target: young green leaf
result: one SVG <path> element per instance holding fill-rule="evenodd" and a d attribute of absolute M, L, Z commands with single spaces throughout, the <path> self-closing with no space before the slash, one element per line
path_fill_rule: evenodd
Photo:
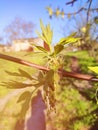
<path fill-rule="evenodd" d="M 50 7 L 46 7 L 47 12 L 48 11 L 50 18 L 52 18 L 53 12 L 52 8 Z"/>
<path fill-rule="evenodd" d="M 24 77 L 28 79 L 32 79 L 32 76 L 27 72 L 21 69 L 19 69 L 19 71 L 22 77 Z"/>
<path fill-rule="evenodd" d="M 45 83 L 54 91 L 54 72 L 55 71 L 51 70 L 49 72 L 48 71 L 45 79 Z"/>
<path fill-rule="evenodd" d="M 14 89 L 18 89 L 34 86 L 30 83 L 26 83 L 15 81 L 10 81 L 8 82 L 2 82 L 2 85 L 8 87 L 6 88 Z"/>
<path fill-rule="evenodd" d="M 63 45 L 71 43 L 75 43 L 79 41 L 80 39 L 81 38 L 68 37 L 64 38 L 61 38 L 58 44 Z"/>
<path fill-rule="evenodd" d="M 40 46 L 35 46 L 36 48 L 45 53 L 49 52 L 44 48 Z"/>
<path fill-rule="evenodd" d="M 98 66 L 94 66 L 96 67 L 88 67 L 90 70 L 98 74 Z"/>
<path fill-rule="evenodd" d="M 44 25 L 41 19 L 40 21 L 40 25 L 42 32 L 42 33 L 41 35 L 38 31 L 37 33 L 40 38 L 42 38 L 42 39 L 46 44 L 50 46 L 50 45 L 52 42 L 53 32 L 50 27 L 50 24 L 46 25 L 46 28 Z"/>
<path fill-rule="evenodd" d="M 23 120 L 25 117 L 26 113 L 29 108 L 30 100 L 31 102 L 32 93 L 28 91 L 26 91 L 22 93 L 19 98 L 17 102 L 19 103 L 19 102 L 23 101 L 22 105 L 20 106 L 22 106 L 20 114 L 19 113 L 20 120 Z"/>
<path fill-rule="evenodd" d="M 32 79 L 33 79 L 31 75 L 27 72 L 21 69 L 19 69 L 19 73 L 17 72 L 4 71 L 6 72 L 6 73 L 12 76 L 15 76 L 24 77 L 31 80 Z"/>
<path fill-rule="evenodd" d="M 20 73 L 15 72 L 11 72 L 6 70 L 5 71 L 8 75 L 15 76 L 20 76 Z"/>
<path fill-rule="evenodd" d="M 32 93 L 28 91 L 24 91 L 20 96 L 18 100 L 17 99 L 17 103 L 21 102 L 22 101 L 26 99 L 24 98 L 28 98 L 31 94 Z"/>
<path fill-rule="evenodd" d="M 44 76 L 43 72 L 40 71 L 38 75 L 38 81 L 42 81 L 44 77 Z"/>
<path fill-rule="evenodd" d="M 54 48 L 54 54 L 57 54 L 61 52 L 64 48 L 64 46 L 60 44 L 57 44 Z"/>
<path fill-rule="evenodd" d="M 76 36 L 76 32 L 73 33 L 67 37 L 63 38 L 61 38 L 59 42 L 58 43 L 58 44 L 63 45 L 71 43 L 73 43 L 77 42 L 81 39 L 79 38 L 74 37 Z"/>

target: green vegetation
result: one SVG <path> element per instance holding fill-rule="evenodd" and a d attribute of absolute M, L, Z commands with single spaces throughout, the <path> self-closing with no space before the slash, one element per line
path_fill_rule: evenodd
<path fill-rule="evenodd" d="M 53 129 L 60 130 L 82 130 L 84 129 L 89 130 L 89 128 L 94 128 L 98 121 L 98 114 L 97 116 L 98 107 L 96 99 L 97 99 L 97 94 L 96 92 L 98 83 L 92 83 L 91 80 L 87 81 L 81 80 L 78 74 L 81 73 L 94 74 L 91 70 L 95 70 L 91 66 L 97 66 L 96 58 L 90 57 L 88 51 L 67 52 L 67 50 L 65 54 L 66 44 L 75 44 L 79 42 L 82 38 L 76 37 L 76 32 L 65 38 L 60 39 L 60 40 L 53 48 L 51 43 L 53 34 L 49 24 L 45 26 L 40 20 L 40 22 L 42 31 L 42 35 L 38 33 L 41 38 L 47 43 L 47 47 L 45 48 L 38 46 L 35 47 L 40 50 L 40 52 L 34 53 L 22 52 L 18 53 L 6 53 L 6 57 L 8 55 L 17 57 L 21 58 L 21 61 L 24 60 L 30 61 L 34 63 L 46 66 L 40 70 L 36 70 L 32 68 L 17 64 L 13 62 L 6 61 L 0 59 L 0 61 L 2 76 L 0 82 L 0 87 L 1 91 L 0 93 L 1 99 L 3 104 L 0 109 L 1 110 L 0 117 L 1 126 L 3 127 L 3 130 L 18 130 L 14 127 L 18 124 L 21 128 L 21 122 L 24 121 L 32 100 L 38 91 L 39 90 L 43 91 L 42 95 L 45 103 L 47 106 L 47 124 L 51 126 Z M 72 76 L 73 78 L 69 77 L 64 77 L 63 74 L 64 70 L 73 71 Z M 72 61 L 72 57 L 75 57 L 76 60 L 74 68 L 70 65 L 74 65 L 74 61 Z M 8 96 L 5 95 L 9 94 L 9 90 L 11 92 L 16 91 Z M 78 75 L 75 80 L 74 76 L 74 72 Z M 13 108 L 17 107 L 17 111 Z M 53 112 L 57 112 L 54 115 Z M 8 120 L 9 116 L 11 118 Z M 4 97 L 6 98 L 1 98 Z"/>
<path fill-rule="evenodd" d="M 0 74 L 2 74 L 2 76 L 0 76 L 0 97 L 1 97 L 8 93 L 9 91 L 9 89 L 5 88 L 7 87 L 2 86 L 2 82 L 11 80 L 18 80 L 22 81 L 25 79 L 21 77 L 13 76 L 10 75 L 6 72 L 10 72 L 14 73 L 14 72 L 18 73 L 19 69 L 20 68 L 21 68 L 27 72 L 29 72 L 30 76 L 31 75 L 36 72 L 36 69 L 33 69 L 33 68 L 21 65 L 18 64 L 13 62 L 8 62 L 10 61 L 0 59 Z M 3 53 L 11 56 L 12 56 L 21 58 L 26 60 L 29 61 L 40 64 L 44 64 L 44 60 L 42 60 L 44 56 L 45 55 L 41 54 L 40 55 L 36 53 L 28 52 L 30 53 L 26 52 L 17 52 L 19 53 L 15 52 L 10 52 L 6 53 Z"/>

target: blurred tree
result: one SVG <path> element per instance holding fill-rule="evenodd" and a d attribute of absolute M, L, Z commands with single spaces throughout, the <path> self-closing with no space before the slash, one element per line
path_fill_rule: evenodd
<path fill-rule="evenodd" d="M 46 9 L 48 12 L 50 17 L 51 16 L 52 18 L 53 15 L 57 17 L 60 16 L 61 16 L 63 20 L 65 17 L 65 16 L 69 17 L 70 16 L 74 16 L 80 13 L 80 12 L 84 12 L 85 10 L 86 14 L 86 18 L 87 24 L 89 22 L 89 18 L 91 13 L 98 12 L 97 4 L 96 7 L 94 7 L 92 6 L 94 2 L 93 0 L 88 0 L 84 2 L 83 1 L 83 6 L 81 2 L 81 7 L 79 7 L 77 11 L 73 12 L 71 12 L 65 13 L 64 10 L 59 8 L 59 7 L 55 10 L 52 9 L 51 6 L 47 6 Z M 69 0 L 69 2 L 66 2 L 65 5 L 69 5 L 74 6 L 76 5 L 74 4 L 80 0 L 70 0 L 72 1 Z M 97 20 L 96 24 L 97 22 L 98 24 L 98 16 L 95 16 L 94 20 L 95 19 L 96 22 Z"/>
<path fill-rule="evenodd" d="M 13 40 L 23 38 L 29 38 L 33 36 L 33 32 L 34 28 L 35 25 L 31 22 L 28 22 L 22 19 L 22 18 L 17 17 L 12 21 L 13 22 L 9 24 L 4 30 L 5 35 L 6 37 L 7 43 L 10 43 L 11 45 L 12 41 Z"/>
<path fill-rule="evenodd" d="M 69 1 L 64 4 L 68 6 L 71 6 L 71 8 L 76 6 L 76 3 L 81 2 L 81 5 L 80 8 L 79 6 L 75 12 L 71 12 L 65 13 L 64 8 L 63 9 L 59 7 L 58 8 L 54 10 L 49 6 L 50 7 L 46 7 L 51 9 L 52 9 L 52 13 L 51 17 L 54 16 L 58 18 L 58 17 L 64 19 L 67 15 L 67 17 L 69 20 L 68 24 L 70 25 L 69 27 L 71 28 L 71 32 L 68 32 L 71 33 L 74 31 L 78 32 L 77 33 L 77 37 L 81 37 L 81 40 L 79 45 L 79 49 L 84 50 L 88 50 L 92 56 L 96 57 L 95 52 L 94 54 L 95 49 L 94 49 L 96 45 L 94 45 L 98 40 L 98 32 L 97 34 L 98 30 L 98 10 L 97 6 L 98 2 L 93 0 L 87 0 L 82 2 L 80 1 L 82 0 L 67 0 Z M 66 30 L 66 26 L 64 27 L 63 28 L 63 32 L 65 35 Z M 73 22 L 75 27 L 74 29 L 73 27 Z M 92 55 L 91 53 L 92 51 Z"/>

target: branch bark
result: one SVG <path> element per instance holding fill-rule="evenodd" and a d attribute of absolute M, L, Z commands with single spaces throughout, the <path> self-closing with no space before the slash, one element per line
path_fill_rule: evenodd
<path fill-rule="evenodd" d="M 0 53 L 0 58 L 6 60 L 14 62 L 20 64 L 31 67 L 44 71 L 49 71 L 50 69 L 46 67 L 38 65 L 39 64 L 35 64 L 31 62 L 24 60 L 23 60 L 19 58 L 14 57 L 3 54 Z M 91 75 L 85 74 L 76 73 L 70 72 L 60 69 L 58 71 L 59 74 L 65 77 L 69 77 L 74 78 L 85 80 L 91 81 L 95 81 L 98 82 L 98 78 L 95 77 Z"/>

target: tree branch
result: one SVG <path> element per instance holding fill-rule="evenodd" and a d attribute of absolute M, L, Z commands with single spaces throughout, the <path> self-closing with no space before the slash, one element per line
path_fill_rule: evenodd
<path fill-rule="evenodd" d="M 70 5 L 74 6 L 72 5 L 78 0 L 73 0 L 71 1 L 66 3 L 66 5 L 72 4 Z"/>
<path fill-rule="evenodd" d="M 46 67 L 38 65 L 39 64 L 35 64 L 31 62 L 24 60 L 23 60 L 19 58 L 17 58 L 3 54 L 0 53 L 0 58 L 6 60 L 18 63 L 18 64 L 22 64 L 23 65 L 28 66 L 41 70 L 45 71 L 49 71 L 50 69 Z M 95 81 L 98 82 L 98 78 L 95 77 L 91 75 L 76 73 L 70 72 L 60 69 L 58 71 L 59 74 L 65 77 L 69 77 L 74 78 L 85 80 L 91 81 Z"/>
<path fill-rule="evenodd" d="M 83 7 L 80 8 L 80 9 L 75 12 L 71 13 L 65 13 L 65 15 L 70 15 L 68 14 L 73 15 L 74 15 L 78 14 L 84 10 L 85 11 L 87 11 L 88 9 Z M 98 11 L 98 8 L 92 8 L 88 10 L 90 11 L 89 12 L 93 11 L 91 12 L 95 11 Z"/>
<path fill-rule="evenodd" d="M 88 1 L 90 2 L 88 7 L 87 14 L 87 24 L 89 20 L 90 11 L 90 9 L 92 2 L 92 0 Z"/>
<path fill-rule="evenodd" d="M 35 64 L 25 60 L 23 60 L 19 58 L 14 57 L 3 54 L 0 53 L 0 58 L 10 61 L 18 63 L 24 65 L 32 67 L 38 69 L 45 71 L 49 71 L 49 69 L 45 67 Z"/>

